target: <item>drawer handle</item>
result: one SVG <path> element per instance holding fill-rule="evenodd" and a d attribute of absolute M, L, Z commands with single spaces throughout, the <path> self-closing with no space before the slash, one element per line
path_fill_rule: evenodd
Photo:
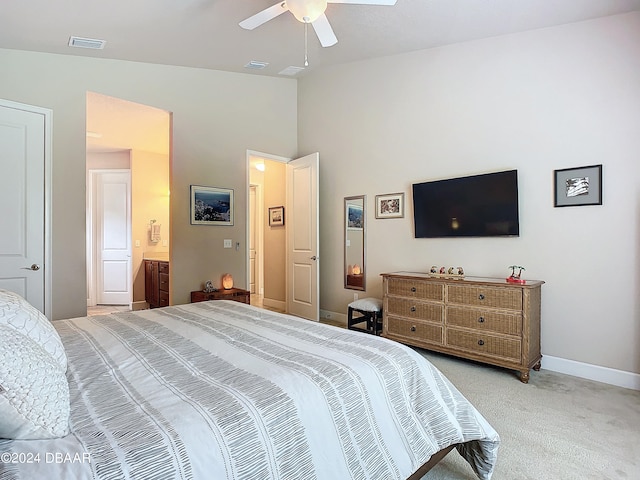
<path fill-rule="evenodd" d="M 478 298 L 481 300 L 484 300 L 485 299 L 485 295 L 484 294 L 480 294 Z"/>
<path fill-rule="evenodd" d="M 411 292 L 415 293 L 417 291 L 416 287 L 411 287 Z"/>
<path fill-rule="evenodd" d="M 411 329 L 409 329 L 413 332 L 417 331 L 416 330 L 416 326 L 411 326 Z"/>
<path fill-rule="evenodd" d="M 483 346 L 485 342 L 482 340 L 478 340 L 478 345 Z"/>
<path fill-rule="evenodd" d="M 485 322 L 485 318 L 481 316 L 481 317 L 478 318 L 478 322 L 480 323 L 484 323 Z"/>
<path fill-rule="evenodd" d="M 416 307 L 414 306 L 413 305 L 410 309 L 411 312 L 415 312 L 416 311 Z"/>

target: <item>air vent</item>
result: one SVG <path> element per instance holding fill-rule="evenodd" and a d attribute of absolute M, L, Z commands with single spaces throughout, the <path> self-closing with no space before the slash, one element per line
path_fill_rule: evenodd
<path fill-rule="evenodd" d="M 245 68 L 257 70 L 263 69 L 270 64 L 266 62 L 256 61 L 252 60 L 244 66 Z"/>
<path fill-rule="evenodd" d="M 94 39 L 70 36 L 68 45 L 72 47 L 84 48 L 93 49 L 104 49 L 106 42 L 105 40 Z"/>
<path fill-rule="evenodd" d="M 303 67 L 290 66 L 279 72 L 280 75 L 294 76 L 306 68 Z"/>

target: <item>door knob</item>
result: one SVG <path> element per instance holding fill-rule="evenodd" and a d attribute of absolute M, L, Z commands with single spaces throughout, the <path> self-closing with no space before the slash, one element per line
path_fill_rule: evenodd
<path fill-rule="evenodd" d="M 310 259 L 315 261 L 316 259 L 317 261 L 317 256 L 315 255 L 311 257 L 310 258 Z"/>
<path fill-rule="evenodd" d="M 23 269 L 26 269 L 34 271 L 38 271 L 40 269 L 40 265 L 34 263 L 29 267 L 23 267 Z"/>

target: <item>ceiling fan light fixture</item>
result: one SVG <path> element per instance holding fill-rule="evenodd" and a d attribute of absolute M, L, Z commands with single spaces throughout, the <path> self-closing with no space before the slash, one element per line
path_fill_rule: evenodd
<path fill-rule="evenodd" d="M 296 19 L 303 23 L 312 23 L 320 17 L 325 11 L 327 7 L 327 0 L 287 0 L 286 5 L 291 13 L 295 16 Z"/>

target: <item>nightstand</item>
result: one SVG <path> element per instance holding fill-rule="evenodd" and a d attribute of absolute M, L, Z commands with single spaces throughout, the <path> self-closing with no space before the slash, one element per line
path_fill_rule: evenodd
<path fill-rule="evenodd" d="M 191 303 L 214 300 L 231 300 L 247 304 L 250 304 L 250 292 L 247 290 L 236 288 L 232 288 L 230 289 L 221 289 L 213 292 L 195 291 L 191 291 Z"/>

